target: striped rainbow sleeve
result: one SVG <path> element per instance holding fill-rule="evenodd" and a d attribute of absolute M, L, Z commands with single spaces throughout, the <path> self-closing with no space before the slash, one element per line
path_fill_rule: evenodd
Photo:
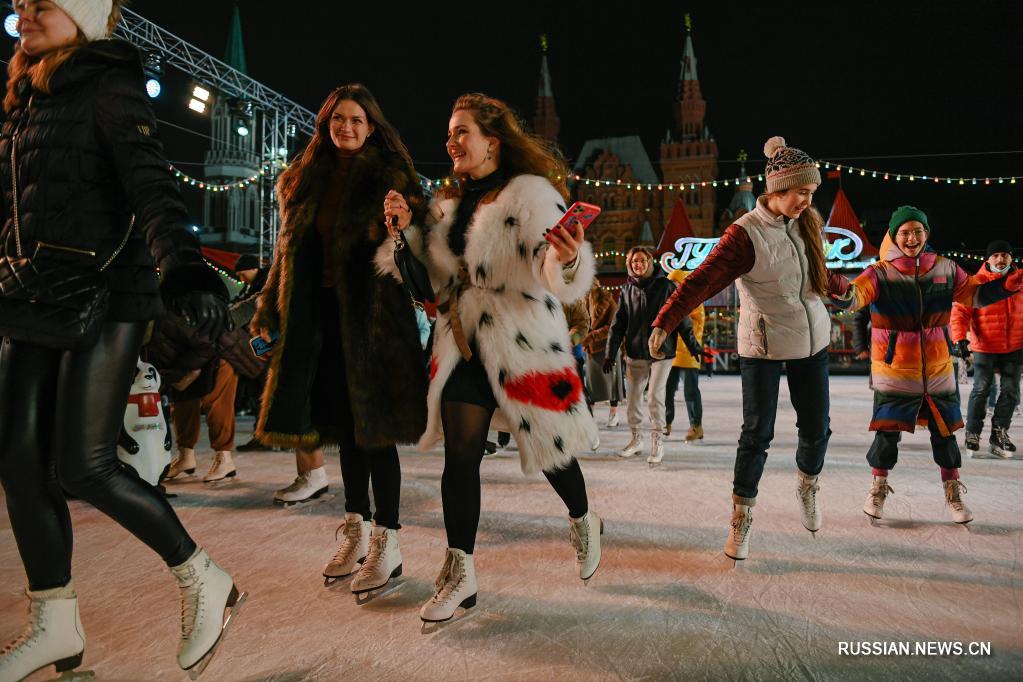
<path fill-rule="evenodd" d="M 853 312 L 870 305 L 876 300 L 878 289 L 876 268 L 868 266 L 859 276 L 854 279 L 845 295 L 841 297 L 832 296 L 832 301 L 837 307 L 842 308 L 848 312 Z"/>

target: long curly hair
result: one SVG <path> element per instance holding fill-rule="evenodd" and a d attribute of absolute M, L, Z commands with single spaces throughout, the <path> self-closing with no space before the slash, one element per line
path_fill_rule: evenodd
<path fill-rule="evenodd" d="M 500 166 L 506 175 L 504 185 L 517 175 L 530 174 L 547 178 L 558 192 L 567 200 L 569 196 L 567 182 L 569 170 L 566 161 L 558 149 L 541 137 L 526 132 L 520 119 L 505 102 L 481 93 L 471 93 L 460 96 L 455 102 L 452 111 L 468 110 L 484 135 L 497 138 L 500 142 Z M 451 174 L 460 181 L 440 189 L 437 194 L 442 197 L 460 197 L 467 176 L 456 174 L 452 170 Z M 490 192 L 494 196 L 503 189 L 503 185 Z"/>
<path fill-rule="evenodd" d="M 336 147 L 330 137 L 329 124 L 332 115 L 339 102 L 346 100 L 354 101 L 364 110 L 369 121 L 374 127 L 374 132 L 367 137 L 365 144 L 379 147 L 400 157 L 406 163 L 410 176 L 415 173 L 410 155 L 398 132 L 386 118 L 374 96 L 364 85 L 355 83 L 341 86 L 333 90 L 322 103 L 316 117 L 314 134 L 304 149 L 281 175 L 278 181 L 277 188 L 281 206 L 286 207 L 305 201 L 320 180 L 328 174 L 333 167 L 336 156 Z"/>
<path fill-rule="evenodd" d="M 50 80 L 59 67 L 69 60 L 79 48 L 89 42 L 80 29 L 74 40 L 68 44 L 39 57 L 31 57 L 22 48 L 20 39 L 15 45 L 14 53 L 8 65 L 7 87 L 3 103 L 4 113 L 9 113 L 23 104 L 18 94 L 22 80 L 29 79 L 33 89 L 40 92 L 49 93 Z M 107 31 L 110 35 L 121 19 L 121 8 L 127 4 L 127 0 L 113 0 L 110 14 L 107 23 Z"/>

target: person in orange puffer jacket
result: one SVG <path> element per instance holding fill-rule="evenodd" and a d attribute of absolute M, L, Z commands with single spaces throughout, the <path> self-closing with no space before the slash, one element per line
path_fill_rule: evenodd
<path fill-rule="evenodd" d="M 962 357 L 973 355 L 974 385 L 969 397 L 965 439 L 966 446 L 974 458 L 1012 458 L 1016 450 L 1008 434 L 1014 409 L 1020 398 L 1020 379 L 1023 362 L 1023 299 L 1015 296 L 983 308 L 969 308 L 960 304 L 955 304 L 950 322 L 951 336 Z M 1006 240 L 995 240 L 989 244 L 986 251 L 987 259 L 975 276 L 980 281 L 985 282 L 1005 277 L 1017 269 L 1013 264 L 1012 247 Z M 1001 375 L 998 399 L 991 421 L 992 427 L 988 453 L 980 453 L 980 439 L 995 371 Z"/>

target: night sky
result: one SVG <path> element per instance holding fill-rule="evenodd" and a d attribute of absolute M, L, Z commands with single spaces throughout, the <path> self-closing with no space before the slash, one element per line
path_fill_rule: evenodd
<path fill-rule="evenodd" d="M 464 91 L 482 91 L 509 101 L 528 121 L 533 115 L 540 61 L 539 34 L 549 35 L 549 59 L 564 151 L 572 159 L 587 138 L 639 134 L 656 165 L 659 143 L 670 124 L 684 38 L 683 14 L 690 12 L 701 88 L 707 103 L 706 121 L 720 148 L 720 178 L 738 175 L 738 150 L 749 153 L 751 173 L 761 169 L 763 140 L 777 133 L 815 157 L 894 172 L 964 176 L 1023 175 L 1023 50 L 1019 49 L 1023 10 L 1018 2 L 977 2 L 734 3 L 576 2 L 461 3 L 315 2 L 293 3 L 240 1 L 249 74 L 314 111 L 332 86 L 355 81 L 368 85 L 403 136 L 421 173 L 435 178 L 448 172 L 443 143 L 452 100 Z M 981 249 L 995 236 L 1023 241 L 1017 212 L 1023 184 L 955 187 L 845 175 L 844 188 L 870 234 L 886 222 L 892 207 L 913 202 L 930 213 L 935 246 Z M 233 3 L 225 0 L 138 0 L 130 6 L 140 14 L 216 56 L 224 54 Z M 185 110 L 186 87 L 181 76 L 168 75 L 157 109 L 159 117 L 205 132 L 209 123 Z M 162 130 L 170 159 L 198 176 L 204 140 L 167 127 Z M 815 198 L 822 210 L 829 210 L 837 182 L 827 181 Z M 1015 153 L 990 156 L 931 156 L 994 151 Z M 732 191 L 722 189 L 718 202 L 727 202 Z M 911 155 L 919 158 L 862 158 Z"/>

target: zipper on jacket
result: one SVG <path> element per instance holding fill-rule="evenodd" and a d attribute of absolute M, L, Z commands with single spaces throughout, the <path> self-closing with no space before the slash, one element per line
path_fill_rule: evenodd
<path fill-rule="evenodd" d="M 762 342 L 765 356 L 769 356 L 769 349 L 766 320 L 762 315 L 758 320 L 758 327 L 761 333 L 762 337 Z"/>
<path fill-rule="evenodd" d="M 20 200 L 18 186 L 18 169 L 16 157 L 16 145 L 24 122 L 28 116 L 32 102 L 32 97 L 30 97 L 25 109 L 19 119 L 11 138 L 10 158 L 11 164 L 12 202 L 16 252 L 18 259 L 23 258 L 22 245 L 20 231 L 20 215 L 19 206 Z"/>
<path fill-rule="evenodd" d="M 920 258 L 918 254 L 916 258 L 915 282 L 918 293 L 919 305 L 919 328 L 921 352 L 922 379 L 923 385 L 924 395 L 929 394 L 928 387 L 925 332 L 923 320 L 924 308 L 924 300 L 919 275 Z"/>
<path fill-rule="evenodd" d="M 809 308 L 805 300 L 804 293 L 806 274 L 803 264 L 803 260 L 800 256 L 798 245 L 786 226 L 785 233 L 796 250 L 796 258 L 800 268 L 800 285 L 798 294 L 800 302 L 803 306 L 807 321 L 810 340 L 810 347 L 808 357 L 813 355 L 814 341 L 813 337 L 814 327 Z M 805 257 L 805 246 L 804 244 L 803 257 Z M 765 334 L 765 350 L 766 348 L 766 332 Z"/>
<path fill-rule="evenodd" d="M 97 255 L 95 251 L 88 250 L 65 246 L 52 244 L 40 241 L 36 241 L 36 248 L 33 257 L 37 255 L 39 250 L 43 248 L 52 250 L 61 251 L 93 257 Z"/>

